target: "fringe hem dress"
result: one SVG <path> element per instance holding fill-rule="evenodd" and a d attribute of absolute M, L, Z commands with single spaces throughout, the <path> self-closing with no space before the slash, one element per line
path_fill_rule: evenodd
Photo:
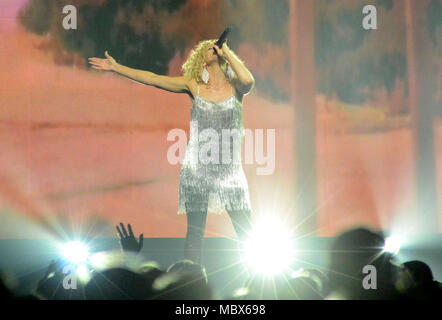
<path fill-rule="evenodd" d="M 232 92 L 229 98 L 218 102 L 206 100 L 199 95 L 199 85 L 198 94 L 193 100 L 191 114 L 190 135 L 183 163 L 180 171 L 179 202 L 178 214 L 186 214 L 186 203 L 190 205 L 208 202 L 208 213 L 221 214 L 228 210 L 237 211 L 251 210 L 248 185 L 241 161 L 241 152 L 244 133 L 242 104 Z"/>

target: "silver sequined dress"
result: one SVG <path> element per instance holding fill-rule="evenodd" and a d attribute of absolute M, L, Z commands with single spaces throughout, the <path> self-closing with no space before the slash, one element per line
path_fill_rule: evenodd
<path fill-rule="evenodd" d="M 198 94 L 193 100 L 191 113 L 190 136 L 180 173 L 179 202 L 178 214 L 186 213 L 186 202 L 193 203 L 206 199 L 208 200 L 208 213 L 222 214 L 228 210 L 251 210 L 248 185 L 241 163 L 241 152 L 244 133 L 242 104 L 232 92 L 229 98 L 219 102 L 210 101 L 203 98 L 199 95 L 199 85 Z"/>

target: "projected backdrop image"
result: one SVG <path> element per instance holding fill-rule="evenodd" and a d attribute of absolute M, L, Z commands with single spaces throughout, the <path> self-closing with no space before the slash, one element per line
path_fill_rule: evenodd
<path fill-rule="evenodd" d="M 170 76 L 179 76 L 192 48 L 203 39 L 216 39 L 227 24 L 234 27 L 227 43 L 255 76 L 255 87 L 244 99 L 244 126 L 252 135 L 252 161 L 246 163 L 243 145 L 243 165 L 249 188 L 253 222 L 265 217 L 278 217 L 299 237 L 308 235 L 331 236 L 358 224 L 388 230 L 397 228 L 412 233 L 439 233 L 442 225 L 442 179 L 441 42 L 442 26 L 437 14 L 440 1 L 429 1 L 429 9 L 422 12 L 424 22 L 415 25 L 419 48 L 416 55 L 411 55 L 403 1 L 375 1 L 378 9 L 378 30 L 364 30 L 361 26 L 363 1 L 316 1 L 314 21 L 293 34 L 289 30 L 291 15 L 288 1 L 105 1 L 73 1 L 3 0 L 0 5 L 0 203 L 0 238 L 37 238 L 63 234 L 69 230 L 99 237 L 115 236 L 114 225 L 120 222 L 130 223 L 146 237 L 185 237 L 187 217 L 178 214 L 180 164 L 168 162 L 168 154 L 177 141 L 167 140 L 170 131 L 182 129 L 188 140 L 192 101 L 187 95 L 172 93 L 138 83 L 113 73 L 94 70 L 88 63 L 88 57 L 103 57 L 106 50 L 122 65 Z M 234 230 L 227 214 L 208 213 L 206 237 L 234 237 Z M 77 8 L 77 29 L 63 29 L 63 7 L 69 3 Z M 296 57 L 303 50 L 310 50 L 312 64 L 296 67 Z M 302 81 L 316 84 L 316 92 L 302 91 Z M 305 40 L 305 46 L 294 45 L 294 39 Z M 263 141 L 263 149 L 257 148 L 257 141 Z"/>

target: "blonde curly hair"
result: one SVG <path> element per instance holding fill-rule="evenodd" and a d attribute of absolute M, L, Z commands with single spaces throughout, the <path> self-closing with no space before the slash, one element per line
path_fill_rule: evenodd
<path fill-rule="evenodd" d="M 203 65 L 205 61 L 205 55 L 209 46 L 218 39 L 201 40 L 191 51 L 188 58 L 182 66 L 183 75 L 187 77 L 195 79 L 198 82 L 202 82 L 202 77 Z M 221 70 L 222 70 L 226 78 L 229 79 L 227 73 L 227 69 L 230 63 L 224 58 L 220 58 L 219 62 Z M 236 74 L 234 74 L 234 79 L 236 78 Z M 231 49 L 229 50 L 233 53 Z"/>

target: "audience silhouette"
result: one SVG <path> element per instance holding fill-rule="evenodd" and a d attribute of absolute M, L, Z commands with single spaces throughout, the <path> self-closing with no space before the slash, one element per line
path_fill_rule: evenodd
<path fill-rule="evenodd" d="M 422 261 L 411 261 L 400 264 L 396 261 L 394 256 L 384 250 L 384 238 L 382 234 L 365 228 L 356 228 L 343 233 L 334 239 L 329 254 L 329 263 L 326 272 L 316 269 L 302 269 L 289 275 L 283 274 L 272 279 L 272 286 L 268 286 L 258 274 L 243 287 L 239 288 L 227 299 L 270 299 L 307 300 L 339 299 L 352 300 L 357 299 L 394 300 L 442 300 L 442 288 L 440 283 L 434 280 L 430 267 Z M 217 295 L 212 289 L 204 266 L 189 260 L 181 260 L 174 263 L 164 270 L 156 263 L 149 261 L 141 264 L 135 269 L 124 266 L 93 269 L 89 281 L 77 281 L 78 290 L 66 290 L 63 284 L 62 261 L 52 261 L 38 284 L 34 293 L 24 296 L 17 295 L 5 284 L 4 277 L 0 277 L 0 296 L 3 300 L 18 299 L 79 300 L 195 300 L 217 299 Z M 143 247 L 143 234 L 136 240 L 130 223 L 127 228 L 122 223 L 116 227 L 119 236 L 122 253 L 128 256 L 137 256 Z M 368 274 L 363 268 L 367 266 L 371 266 L 371 271 L 375 270 L 376 284 L 368 288 L 363 284 Z M 274 289 L 273 295 L 268 294 L 270 289 Z"/>

